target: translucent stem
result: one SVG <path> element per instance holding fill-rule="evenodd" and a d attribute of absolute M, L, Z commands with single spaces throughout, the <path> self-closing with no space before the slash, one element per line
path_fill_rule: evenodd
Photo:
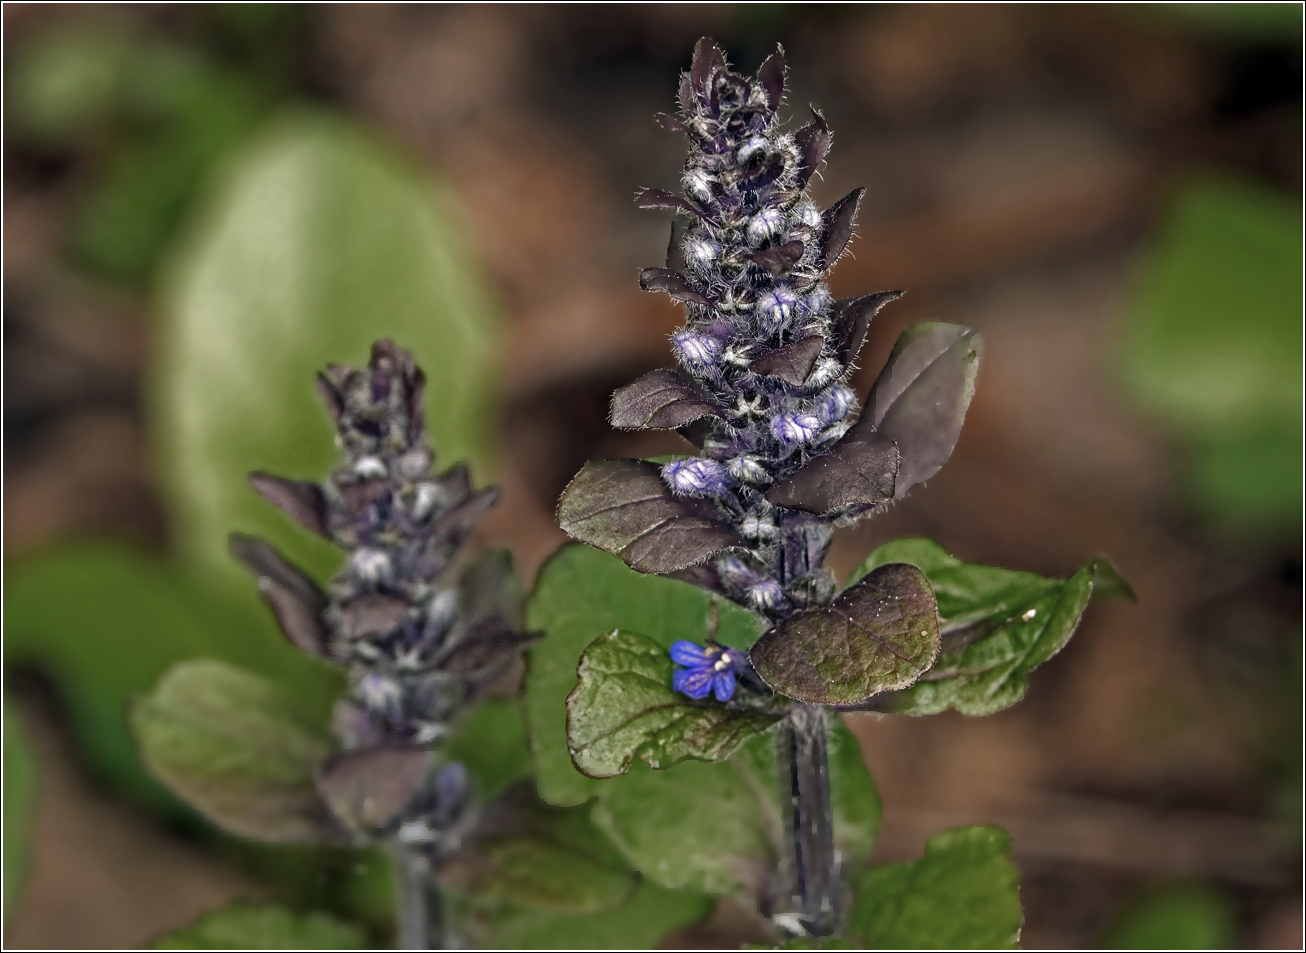
<path fill-rule="evenodd" d="M 398 948 L 409 950 L 436 950 L 445 948 L 443 940 L 441 899 L 426 856 L 420 847 L 395 842 L 390 845 L 395 874 L 396 909 L 398 925 L 397 934 Z"/>
<path fill-rule="evenodd" d="M 778 762 L 785 828 L 784 851 L 780 864 L 773 921 L 793 935 L 830 936 L 838 929 L 842 911 L 841 859 L 834 848 L 830 793 L 825 709 L 819 706 L 803 705 L 794 708 L 778 732 Z"/>

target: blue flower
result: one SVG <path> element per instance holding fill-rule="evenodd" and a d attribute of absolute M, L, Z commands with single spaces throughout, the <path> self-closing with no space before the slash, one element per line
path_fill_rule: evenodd
<path fill-rule="evenodd" d="M 710 693 L 714 693 L 717 700 L 723 702 L 728 701 L 734 693 L 737 675 L 742 669 L 745 662 L 743 651 L 711 643 L 704 647 L 685 639 L 674 643 L 670 650 L 671 659 L 678 665 L 673 676 L 673 689 L 697 700 L 703 699 Z"/>
<path fill-rule="evenodd" d="M 670 462 L 661 469 L 662 477 L 674 492 L 679 495 L 694 497 L 706 497 L 721 496 L 729 491 L 731 480 L 724 466 L 714 460 L 699 458 L 690 458 Z"/>

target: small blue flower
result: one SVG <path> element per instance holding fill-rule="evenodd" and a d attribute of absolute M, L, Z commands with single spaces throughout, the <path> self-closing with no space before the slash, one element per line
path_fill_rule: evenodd
<path fill-rule="evenodd" d="M 674 493 L 684 496 L 699 497 L 709 497 L 720 496 L 728 492 L 731 480 L 724 466 L 714 460 L 699 458 L 690 458 L 670 462 L 662 468 L 661 475 Z"/>
<path fill-rule="evenodd" d="M 696 700 L 705 699 L 710 692 L 721 702 L 728 701 L 734 693 L 738 673 L 744 668 L 744 655 L 742 651 L 712 643 L 705 646 L 686 640 L 674 642 L 670 650 L 670 656 L 677 666 L 673 676 L 673 689 L 683 693 Z"/>

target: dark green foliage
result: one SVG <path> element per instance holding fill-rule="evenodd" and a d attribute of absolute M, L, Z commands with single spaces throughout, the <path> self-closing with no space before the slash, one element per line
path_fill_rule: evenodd
<path fill-rule="evenodd" d="M 297 914 L 279 906 L 238 904 L 204 916 L 191 924 L 154 941 L 149 948 L 161 950 L 210 949 L 294 949 L 315 950 L 338 949 L 346 950 L 372 948 L 359 929 L 321 912 Z"/>

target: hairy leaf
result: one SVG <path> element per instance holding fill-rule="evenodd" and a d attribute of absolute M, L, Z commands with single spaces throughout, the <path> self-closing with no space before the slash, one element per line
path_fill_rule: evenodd
<path fill-rule="evenodd" d="M 707 306 L 711 304 L 710 299 L 693 288 L 685 276 L 665 268 L 651 267 L 643 270 L 640 275 L 640 287 L 647 291 L 664 291 L 674 300 Z"/>
<path fill-rule="evenodd" d="M 249 483 L 260 495 L 283 511 L 302 526 L 320 535 L 329 537 L 329 529 L 327 525 L 327 501 L 321 486 L 310 481 L 288 480 L 255 470 L 247 476 Z"/>
<path fill-rule="evenodd" d="M 795 138 L 801 154 L 801 162 L 798 175 L 797 187 L 801 188 L 805 187 L 830 149 L 832 138 L 824 117 L 820 111 L 812 106 L 813 121 L 796 132 Z"/>
<path fill-rule="evenodd" d="M 794 240 L 756 252 L 749 256 L 750 260 L 761 266 L 774 277 L 782 277 L 788 275 L 794 266 L 801 258 L 805 249 L 803 242 L 799 240 Z"/>
<path fill-rule="evenodd" d="M 700 96 L 705 96 L 708 90 L 708 84 L 714 73 L 727 69 L 724 52 L 709 37 L 703 37 L 695 44 L 689 75 L 690 82 L 694 91 Z"/>
<path fill-rule="evenodd" d="M 630 897 L 638 879 L 622 857 L 592 824 L 589 807 L 558 808 L 541 802 L 529 781 L 513 785 L 488 807 L 471 841 L 459 852 L 439 865 L 436 873 L 441 882 L 471 896 L 508 900 L 550 910 L 595 913 L 615 906 Z"/>
<path fill-rule="evenodd" d="M 743 540 L 717 516 L 710 501 L 675 497 L 661 478 L 659 467 L 644 460 L 618 460 L 587 464 L 566 488 L 559 502 L 558 514 L 560 527 L 571 536 L 616 555 L 637 571 L 651 573 L 673 572 L 698 563 L 724 548 L 743 545 Z"/>
<path fill-rule="evenodd" d="M 836 301 L 831 305 L 832 316 L 831 320 L 834 339 L 839 349 L 840 358 L 845 365 L 850 365 L 857 359 L 871 321 L 885 305 L 900 298 L 903 293 L 895 291 L 868 294 Z"/>
<path fill-rule="evenodd" d="M 866 400 L 863 419 L 869 418 L 876 431 L 896 442 L 900 455 L 894 498 L 901 499 L 911 488 L 934 475 L 953 452 L 974 391 L 981 350 L 981 337 L 970 328 L 940 323 L 921 323 L 904 330 Z"/>
<path fill-rule="evenodd" d="M 994 826 L 973 826 L 941 831 L 928 839 L 922 859 L 913 862 L 889 864 L 854 872 L 852 880 L 853 901 L 847 931 L 869 949 L 1014 949 L 1024 920 L 1019 900 L 1017 872 L 1010 859 L 1011 839 L 1004 829 Z"/>
<path fill-rule="evenodd" d="M 656 209 L 673 209 L 686 212 L 707 220 L 707 216 L 693 204 L 686 200 L 664 190 L 653 188 L 646 188 L 636 194 L 636 204 L 638 208 L 647 210 Z"/>
<path fill-rule="evenodd" d="M 858 208 L 865 189 L 857 188 L 824 212 L 821 217 L 822 225 L 820 236 L 820 256 L 818 264 L 823 268 L 830 268 L 842 254 L 851 238 L 855 225 Z"/>
<path fill-rule="evenodd" d="M 706 416 L 720 416 L 720 408 L 703 397 L 679 371 L 668 369 L 660 369 L 648 373 L 631 384 L 617 390 L 613 395 L 611 413 L 611 426 L 624 429 L 674 429 Z"/>
<path fill-rule="evenodd" d="M 1068 580 L 1052 579 L 1035 574 L 962 563 L 931 540 L 903 540 L 878 548 L 854 574 L 854 579 L 887 563 L 912 563 L 925 573 L 936 593 L 942 629 L 942 652 L 933 666 L 915 686 L 874 699 L 870 705 L 878 710 L 910 714 L 933 714 L 951 707 L 970 715 L 990 714 L 1014 704 L 1025 695 L 1029 673 L 1065 646 L 1074 632 L 1091 597 L 1133 599 L 1133 593 L 1104 558 L 1091 561 Z"/>
<path fill-rule="evenodd" d="M 752 361 L 748 367 L 754 374 L 775 376 L 793 386 L 800 386 L 807 379 L 825 343 L 821 336 L 812 336 L 799 340 L 770 352 Z"/>
<path fill-rule="evenodd" d="M 763 62 L 758 71 L 758 78 L 767 94 L 768 106 L 772 114 L 779 107 L 783 94 L 785 82 L 786 63 L 782 48 L 773 53 Z"/>
<path fill-rule="evenodd" d="M 386 746 L 350 750 L 335 755 L 324 764 L 317 782 L 319 791 L 336 817 L 349 827 L 360 832 L 372 832 L 386 827 L 415 796 L 426 777 L 431 763 L 431 754 L 422 748 Z"/>
<path fill-rule="evenodd" d="M 654 116 L 656 122 L 664 129 L 668 131 L 684 132 L 688 132 L 689 128 L 685 124 L 675 117 L 665 112 L 657 112 Z"/>
<path fill-rule="evenodd" d="M 686 225 L 678 219 L 673 219 L 669 239 L 666 258 L 666 266 L 668 270 L 683 274 L 687 272 L 689 267 L 684 255 L 682 245 L 686 232 Z"/>
<path fill-rule="evenodd" d="M 268 681 L 226 663 L 213 660 L 194 660 L 173 666 L 149 695 L 137 701 L 131 711 L 131 724 L 145 765 L 171 790 L 224 829 L 241 836 L 272 842 L 300 842 L 335 838 L 339 832 L 315 786 L 316 771 L 331 751 L 331 739 L 321 726 L 313 724 Z"/>
<path fill-rule="evenodd" d="M 548 802 L 565 805 L 581 803 L 615 780 L 601 783 L 582 776 L 574 766 L 566 743 L 565 699 L 577 684 L 577 670 L 583 650 L 600 635 L 618 629 L 638 630 L 668 649 L 678 638 L 702 642 L 711 635 L 723 644 L 746 649 L 766 627 L 762 617 L 687 582 L 633 572 L 618 559 L 586 546 L 570 543 L 557 551 L 541 568 L 526 610 L 526 626 L 545 633 L 544 639 L 530 650 L 526 690 L 526 705 L 540 793 Z"/>
<path fill-rule="evenodd" d="M 672 689 L 673 664 L 664 645 L 639 634 L 618 630 L 597 638 L 582 654 L 576 687 L 567 698 L 568 743 L 575 766 L 588 777 L 604 778 L 625 773 L 636 757 L 655 768 L 668 768 L 685 759 L 716 761 L 725 759 L 747 738 L 771 728 L 783 714 L 738 704 L 726 705 L 694 701 Z"/>
<path fill-rule="evenodd" d="M 809 703 L 833 705 L 857 705 L 877 693 L 910 686 L 930 667 L 939 652 L 939 633 L 934 594 L 925 575 L 918 568 L 905 564 L 884 565 L 841 593 L 829 607 L 801 611 L 779 623 L 753 646 L 749 655 L 759 675 L 776 691 Z"/>
<path fill-rule="evenodd" d="M 821 514 L 849 505 L 872 506 L 892 500 L 899 466 L 899 451 L 893 440 L 875 431 L 864 418 L 855 425 L 827 452 L 816 457 L 790 477 L 776 484 L 767 494 L 767 500 L 774 505 Z"/>
<path fill-rule="evenodd" d="M 148 948 L 157 950 L 258 949 L 350 950 L 370 948 L 361 929 L 321 912 L 296 913 L 279 906 L 237 904 L 205 915 L 190 924 L 151 942 Z"/>
<path fill-rule="evenodd" d="M 283 632 L 292 643 L 302 650 L 321 656 L 326 656 L 329 632 L 322 615 L 329 604 L 328 598 L 312 579 L 287 561 L 271 546 L 257 537 L 234 533 L 228 538 L 232 554 L 256 574 L 259 593 L 272 609 Z"/>

